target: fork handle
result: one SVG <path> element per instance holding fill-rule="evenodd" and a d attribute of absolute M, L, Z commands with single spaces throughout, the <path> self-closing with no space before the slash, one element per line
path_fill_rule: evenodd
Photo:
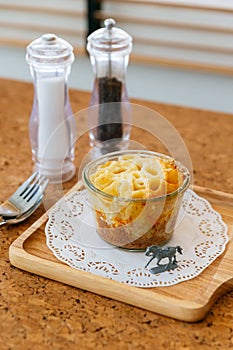
<path fill-rule="evenodd" d="M 2 218 L 4 217 L 0 216 L 0 226 L 2 226 L 6 224 L 6 221 Z"/>

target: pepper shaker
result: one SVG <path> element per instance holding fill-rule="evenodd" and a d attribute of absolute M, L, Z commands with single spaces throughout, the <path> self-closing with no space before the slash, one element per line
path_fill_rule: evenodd
<path fill-rule="evenodd" d="M 73 48 L 69 43 L 53 34 L 44 34 L 27 46 L 26 52 L 26 60 L 29 65 L 34 85 L 34 100 L 29 125 L 29 131 L 32 153 L 32 157 L 35 164 L 35 169 L 49 178 L 52 183 L 67 181 L 72 178 L 75 172 L 75 167 L 73 163 L 74 155 L 75 129 L 76 130 L 75 120 L 73 116 L 69 98 L 67 82 L 71 69 L 71 65 L 74 60 Z"/>
<path fill-rule="evenodd" d="M 105 27 L 97 30 L 90 35 L 87 39 L 87 50 L 90 56 L 90 60 L 95 76 L 89 111 L 89 134 L 91 146 L 99 150 L 103 154 L 127 148 L 128 142 L 130 135 L 132 118 L 130 105 L 126 87 L 126 72 L 132 47 L 132 37 L 127 33 L 121 29 L 115 27 L 115 21 L 112 19 L 106 19 L 104 23 Z"/>

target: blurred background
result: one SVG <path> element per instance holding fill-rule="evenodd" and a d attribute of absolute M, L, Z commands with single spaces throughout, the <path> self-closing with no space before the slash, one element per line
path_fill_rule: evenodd
<path fill-rule="evenodd" d="M 25 60 L 26 46 L 32 41 L 45 33 L 54 33 L 71 43 L 75 49 L 76 60 L 72 67 L 69 83 L 69 87 L 91 91 L 94 78 L 88 55 L 85 48 L 87 35 L 102 26 L 105 18 L 114 18 L 117 26 L 128 32 L 133 38 L 133 48 L 127 72 L 127 85 L 129 97 L 134 97 L 144 99 L 229 113 L 233 112 L 233 0 L 151 0 L 147 1 L 131 0 L 88 0 L 42 0 L 38 2 L 26 0 L 0 0 L 0 77 L 31 81 L 28 65 Z"/>

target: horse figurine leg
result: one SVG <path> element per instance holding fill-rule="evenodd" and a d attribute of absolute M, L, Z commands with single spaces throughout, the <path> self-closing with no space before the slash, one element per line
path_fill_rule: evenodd
<path fill-rule="evenodd" d="M 147 248 L 145 254 L 147 256 L 151 256 L 151 258 L 145 266 L 145 268 L 148 267 L 149 264 L 157 257 L 159 249 L 161 249 L 157 246 L 151 246 Z"/>
<path fill-rule="evenodd" d="M 146 269 L 150 263 L 155 259 L 155 256 L 152 256 L 150 260 L 149 260 L 145 266 Z"/>
<path fill-rule="evenodd" d="M 163 258 L 164 257 L 160 257 L 157 261 L 157 265 L 160 266 L 161 265 L 160 262 Z"/>
<path fill-rule="evenodd" d="M 177 247 L 176 245 L 175 250 L 173 261 L 173 264 L 177 264 L 178 263 L 176 257 L 176 250 L 179 254 L 183 254 L 183 250 L 182 247 L 178 246 Z"/>

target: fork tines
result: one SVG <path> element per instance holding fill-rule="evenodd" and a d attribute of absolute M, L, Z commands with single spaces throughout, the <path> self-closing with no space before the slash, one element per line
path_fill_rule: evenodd
<path fill-rule="evenodd" d="M 49 181 L 44 175 L 40 175 L 39 172 L 35 172 L 28 180 L 27 183 L 27 187 L 23 189 L 21 193 L 18 195 L 20 196 L 24 199 L 28 201 L 30 201 L 35 195 L 39 190 L 41 194 L 42 193 L 43 193 Z"/>

